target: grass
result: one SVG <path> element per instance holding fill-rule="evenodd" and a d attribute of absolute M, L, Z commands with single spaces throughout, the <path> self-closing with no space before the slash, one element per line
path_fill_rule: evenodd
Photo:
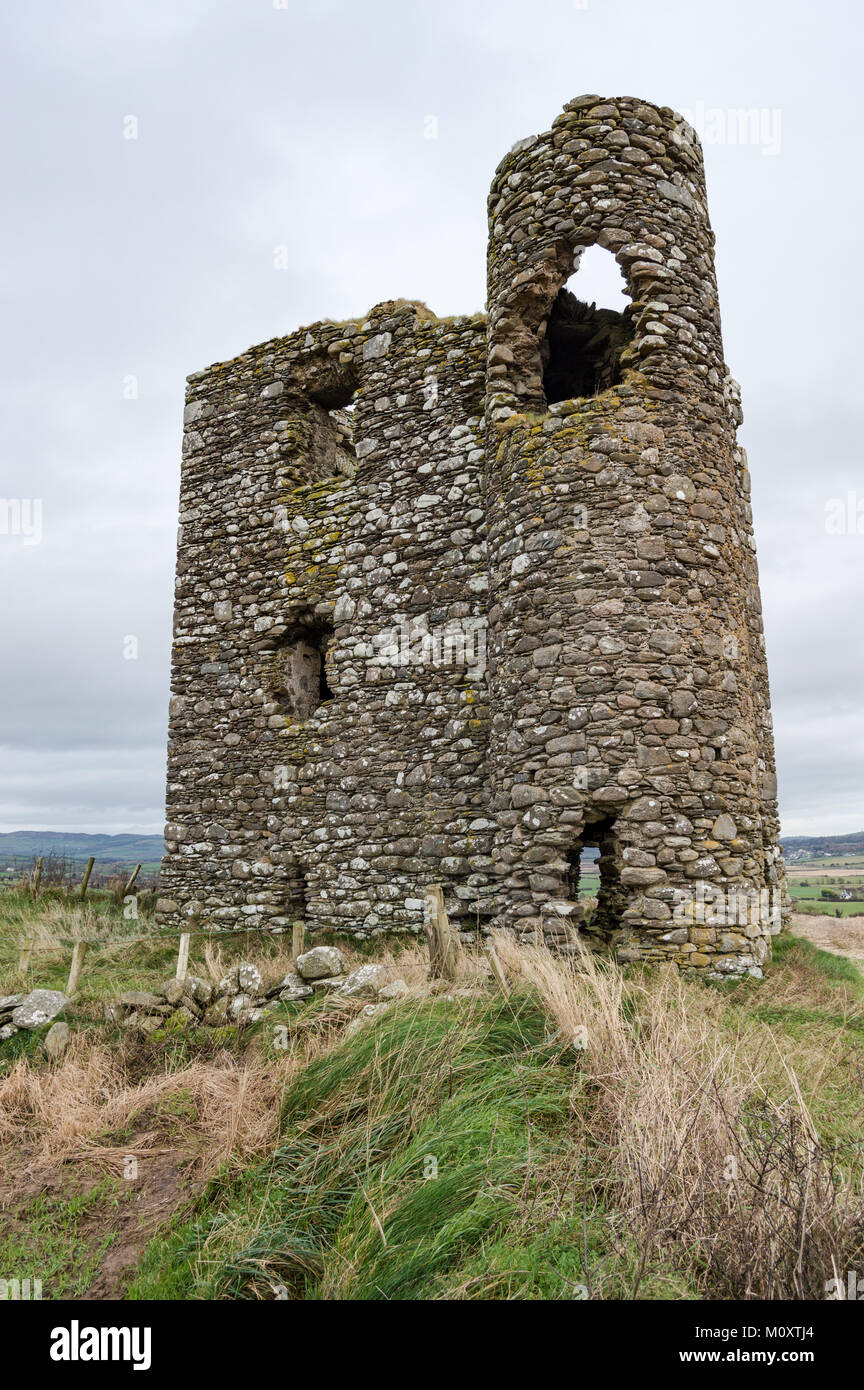
<path fill-rule="evenodd" d="M 834 1267 L 854 1267 L 864 1254 L 864 1205 L 862 1201 L 862 979 L 850 963 L 792 939 L 781 943 L 767 986 L 755 980 L 713 987 L 667 975 L 600 969 L 581 974 L 546 953 L 501 946 L 517 989 L 509 1000 L 474 998 L 404 1003 L 303 1070 L 288 1089 L 275 1153 L 234 1182 L 214 1182 L 195 1215 L 150 1245 L 129 1295 L 136 1299 L 288 1298 L 317 1299 L 821 1298 Z M 589 1046 L 573 1048 L 583 1029 Z"/>
<path fill-rule="evenodd" d="M 833 917 L 864 916 L 864 899 L 858 896 L 864 887 L 864 881 L 860 877 L 820 876 L 809 873 L 806 878 L 800 878 L 793 874 L 789 877 L 787 888 L 794 902 L 794 911 L 809 915 L 827 915 Z M 835 893 L 847 888 L 857 895 L 845 902 L 822 897 L 823 888 Z"/>
<path fill-rule="evenodd" d="M 282 1139 L 272 1158 L 228 1189 L 215 1185 L 198 1217 L 149 1249 L 130 1294 L 131 1298 L 271 1298 L 282 1289 L 293 1298 L 347 1299 L 472 1297 L 569 1298 L 585 1281 L 585 1237 L 590 1258 L 602 1256 L 593 1243 L 599 1228 L 593 1219 L 583 1232 L 583 1212 L 565 1183 L 547 1191 L 544 1179 L 563 1157 L 560 1143 L 572 1110 L 574 1076 L 572 1047 L 550 1038 L 548 1017 L 524 997 L 512 1005 L 496 1000 L 430 1001 L 419 1013 L 410 1008 L 392 1009 L 376 1029 L 368 1028 L 302 1072 L 288 1093 L 282 1117 Z M 670 1288 L 682 1282 L 669 1271 Z"/>
<path fill-rule="evenodd" d="M 586 959 L 574 961 L 498 939 L 510 997 L 493 992 L 483 957 L 464 954 L 461 978 L 445 991 L 428 981 L 420 949 L 394 946 L 384 962 L 408 983 L 408 993 L 371 1021 L 353 1026 L 363 1004 L 320 995 L 281 1011 L 246 1034 L 200 1028 L 135 1043 L 100 1019 L 103 1001 L 132 986 L 151 988 L 172 971 L 175 943 L 117 940 L 129 932 L 115 904 L 28 903 L 0 897 L 0 989 L 17 967 L 17 934 L 25 927 L 46 946 L 30 984 L 68 969 L 67 935 L 95 926 L 104 939 L 89 949 L 81 999 L 68 1015 L 76 1036 L 60 1063 L 49 1065 L 32 1033 L 3 1044 L 0 1077 L 0 1155 L 6 1179 L 3 1260 L 13 1276 L 43 1276 L 46 1297 L 79 1296 L 93 1280 L 111 1232 L 139 1210 L 117 1193 L 122 1162 L 132 1151 L 146 1173 L 169 1164 L 173 1196 L 154 1231 L 132 1233 L 140 1252 L 121 1294 L 131 1299 L 642 1299 L 823 1298 L 825 1280 L 864 1261 L 864 980 L 852 962 L 793 937 L 778 938 L 765 980 L 710 982 Z M 217 979 L 231 960 L 246 955 L 272 974 L 286 969 L 287 944 L 252 937 L 193 944 L 193 971 Z M 61 1184 L 49 1198 L 14 1196 L 50 1182 Z M 58 1257 L 47 1249 L 54 1220 Z"/>
<path fill-rule="evenodd" d="M 116 1207 L 125 1198 L 116 1181 L 104 1179 L 90 1189 L 64 1197 L 42 1194 L 27 1202 L 14 1221 L 4 1223 L 5 1228 L 0 1234 L 0 1269 L 5 1279 L 39 1278 L 42 1282 L 43 1296 L 55 1299 L 77 1299 L 87 1292 L 104 1254 L 114 1241 L 114 1233 L 109 1230 L 93 1242 L 85 1233 L 94 1216 L 104 1217 L 106 1207 Z"/>
<path fill-rule="evenodd" d="M 815 898 L 804 898 L 796 896 L 794 911 L 806 915 L 838 917 L 857 917 L 864 916 L 864 900 L 834 901 Z"/>
<path fill-rule="evenodd" d="M 102 1037 L 104 1005 L 128 989 L 150 990 L 175 974 L 179 937 L 172 935 L 154 936 L 150 907 L 141 907 L 137 918 L 125 918 L 123 904 L 108 890 L 95 890 L 83 905 L 65 891 L 47 889 L 36 901 L 25 889 L 0 893 L 0 992 L 9 993 L 26 992 L 36 987 L 66 990 L 74 941 L 83 938 L 89 941 L 75 1012 L 75 1027 Z M 233 961 L 254 958 L 264 973 L 276 982 L 291 968 L 290 937 L 265 937 L 252 931 L 211 939 L 201 936 L 193 938 L 188 970 L 216 984 Z M 0 1048 L 0 1076 L 20 1052 L 32 1052 L 40 1040 L 36 1034 L 19 1034 Z M 21 947 L 25 939 L 33 943 L 29 966 L 23 974 L 19 969 Z M 214 1029 L 199 1030 L 197 1043 L 223 1041 Z M 178 1056 L 186 1050 L 184 1038 L 175 1040 Z"/>

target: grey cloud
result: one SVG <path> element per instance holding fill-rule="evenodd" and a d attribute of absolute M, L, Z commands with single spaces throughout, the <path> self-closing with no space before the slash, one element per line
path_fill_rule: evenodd
<path fill-rule="evenodd" d="M 857 236 L 862 220 L 859 156 L 857 11 L 840 0 L 810 4 L 732 0 L 721 13 L 680 0 L 649 7 L 636 0 L 591 0 L 584 10 L 564 0 L 442 0 L 430 7 L 389 1 L 293 0 L 285 9 L 240 0 L 92 0 L 75 6 L 7 7 L 3 45 L 6 212 L 0 273 L 6 308 L 0 356 L 0 496 L 43 499 L 43 545 L 0 535 L 0 678 L 2 685 L 0 820 L 8 828 L 161 829 L 180 426 L 185 374 L 308 321 L 364 313 L 375 301 L 399 295 L 425 299 L 437 313 L 474 312 L 485 302 L 485 196 L 494 166 L 515 140 L 547 127 L 566 99 L 580 92 L 635 93 L 679 108 L 758 106 L 782 111 L 781 150 L 705 144 L 728 363 L 742 385 L 776 722 L 784 828 L 828 832 L 864 828 L 859 712 L 863 670 L 858 632 L 864 537 L 826 537 L 824 502 L 864 486 L 858 394 Z M 122 639 L 139 636 L 139 661 L 123 661 Z M 139 140 L 123 140 L 123 116 L 139 118 Z M 288 270 L 273 269 L 274 246 L 286 246 Z M 126 377 L 137 377 L 138 400 L 122 398 Z M 438 139 L 424 140 L 424 118 L 438 119 Z"/>

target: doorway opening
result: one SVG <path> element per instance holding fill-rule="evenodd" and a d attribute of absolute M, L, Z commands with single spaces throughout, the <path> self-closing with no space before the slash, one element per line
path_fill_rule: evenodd
<path fill-rule="evenodd" d="M 612 816 L 606 816 L 585 824 L 581 837 L 567 853 L 567 866 L 565 872 L 565 890 L 568 900 L 577 902 L 584 883 L 586 865 L 582 856 L 586 849 L 596 848 L 599 852 L 596 862 L 599 883 L 595 908 L 584 929 L 607 938 L 620 929 L 622 914 L 626 906 L 626 896 L 621 883 L 621 851 L 616 829 L 616 819 Z"/>

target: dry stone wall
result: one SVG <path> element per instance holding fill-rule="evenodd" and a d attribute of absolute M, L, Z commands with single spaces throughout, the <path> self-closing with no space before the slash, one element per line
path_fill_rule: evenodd
<path fill-rule="evenodd" d="M 573 950 L 586 940 L 628 959 L 669 960 L 716 974 L 758 972 L 768 953 L 783 891 L 767 676 L 745 457 L 735 440 L 741 405 L 723 358 L 701 153 L 695 135 L 673 112 L 630 99 L 572 101 L 548 133 L 519 143 L 497 169 L 489 201 L 488 317 L 436 319 L 423 305 L 396 300 L 376 306 L 366 320 L 317 324 L 190 377 L 185 420 L 161 923 L 283 928 L 301 914 L 310 928 L 373 932 L 422 928 L 424 884 L 443 882 L 448 911 L 466 933 L 502 927 Z M 588 397 L 546 403 L 548 314 L 584 248 L 596 243 L 615 253 L 633 299 L 614 384 Z M 578 900 L 579 854 L 586 844 L 600 847 L 601 894 L 590 924 Z"/>

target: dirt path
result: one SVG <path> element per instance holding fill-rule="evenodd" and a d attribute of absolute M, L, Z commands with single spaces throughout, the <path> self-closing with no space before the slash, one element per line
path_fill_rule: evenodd
<path fill-rule="evenodd" d="M 141 1157 L 138 1178 L 128 1182 L 120 1180 L 118 1201 L 108 1199 L 94 1204 L 76 1226 L 76 1240 L 95 1253 L 111 1238 L 88 1289 L 78 1296 L 83 1301 L 120 1300 L 128 1274 L 136 1267 L 151 1237 L 178 1209 L 190 1202 L 202 1184 L 195 1179 L 193 1157 L 188 1151 L 167 1149 Z M 0 1170 L 4 1174 L 0 1190 L 0 1214 L 3 1222 L 15 1226 L 27 1224 L 27 1208 L 34 1198 L 44 1195 L 58 1203 L 90 1192 L 105 1181 L 106 1169 L 77 1162 L 46 1166 L 44 1160 L 33 1162 L 33 1155 L 19 1149 L 0 1151 Z M 129 1140 L 129 1154 L 136 1153 L 135 1136 Z M 47 1288 L 43 1296 L 51 1298 Z"/>
<path fill-rule="evenodd" d="M 792 914 L 792 933 L 809 940 L 820 949 L 857 960 L 864 960 L 864 917 L 854 917 L 838 918 L 825 915 Z"/>
<path fill-rule="evenodd" d="M 138 1263 L 147 1244 L 159 1226 L 166 1222 L 178 1207 L 190 1199 L 193 1194 L 186 1171 L 188 1160 L 178 1162 L 179 1155 L 170 1153 L 155 1156 L 147 1160 L 145 1173 L 133 1186 L 133 1200 L 122 1205 L 113 1215 L 122 1215 L 117 1239 L 105 1252 L 95 1278 L 82 1298 L 86 1301 L 120 1299 L 123 1295 L 123 1286 L 127 1275 Z"/>

